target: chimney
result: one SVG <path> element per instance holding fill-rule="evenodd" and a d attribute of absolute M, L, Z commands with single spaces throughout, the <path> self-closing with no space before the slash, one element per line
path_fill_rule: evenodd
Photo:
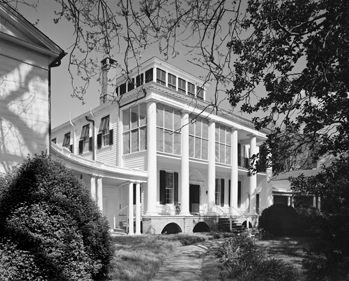
<path fill-rule="evenodd" d="M 113 59 L 109 57 L 105 57 L 101 62 L 102 77 L 101 78 L 101 87 L 100 104 L 102 104 L 111 100 L 114 98 L 115 89 L 116 85 L 112 82 L 116 80 L 116 60 Z"/>

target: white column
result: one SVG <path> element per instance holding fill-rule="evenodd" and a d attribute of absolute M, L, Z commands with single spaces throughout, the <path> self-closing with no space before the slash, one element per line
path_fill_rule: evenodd
<path fill-rule="evenodd" d="M 135 234 L 138 235 L 142 234 L 141 233 L 141 201 L 140 190 L 141 188 L 140 183 L 137 183 L 136 186 L 136 230 Z"/>
<path fill-rule="evenodd" d="M 156 209 L 157 189 L 157 166 L 156 143 L 156 105 L 155 101 L 149 101 L 147 104 L 147 149 L 148 157 L 147 161 L 148 173 L 147 194 L 146 199 L 147 197 L 147 210 L 145 215 L 157 215 Z"/>
<path fill-rule="evenodd" d="M 232 142 L 231 151 L 231 190 L 230 197 L 231 195 L 230 202 L 231 202 L 230 213 L 231 215 L 236 214 L 237 214 L 237 210 L 238 206 L 237 207 L 238 191 L 238 130 L 234 129 L 232 130 L 231 139 L 231 144 Z"/>
<path fill-rule="evenodd" d="M 257 178 L 257 174 L 253 174 L 255 175 L 250 176 L 250 213 L 255 214 L 256 212 L 256 196 Z M 257 137 L 253 135 L 251 138 L 250 143 L 250 157 L 257 153 L 256 138 Z"/>
<path fill-rule="evenodd" d="M 131 181 L 129 184 L 129 204 L 128 206 L 129 210 L 128 215 L 129 215 L 128 219 L 129 233 L 127 234 L 132 235 L 134 234 L 134 223 L 133 219 L 134 215 L 133 206 L 133 184 Z"/>
<path fill-rule="evenodd" d="M 97 205 L 103 214 L 103 192 L 102 179 L 101 177 L 97 177 L 97 184 L 96 188 L 97 198 Z"/>
<path fill-rule="evenodd" d="M 92 199 L 96 202 L 97 197 L 96 188 L 96 179 L 94 175 L 91 175 L 90 182 L 90 187 L 91 195 Z"/>
<path fill-rule="evenodd" d="M 189 113 L 185 111 L 182 113 L 181 126 L 182 126 L 181 133 L 181 157 L 182 155 L 181 162 L 181 210 L 180 215 L 190 215 L 189 208 Z"/>
<path fill-rule="evenodd" d="M 209 214 L 213 214 L 215 203 L 215 179 L 216 175 L 215 166 L 215 123 L 211 119 L 209 125 L 209 130 L 208 159 L 209 160 L 208 165 L 208 212 Z"/>

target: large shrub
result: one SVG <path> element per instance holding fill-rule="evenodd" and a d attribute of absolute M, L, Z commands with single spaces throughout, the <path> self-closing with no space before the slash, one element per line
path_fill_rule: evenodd
<path fill-rule="evenodd" d="M 218 249 L 215 255 L 220 258 L 220 265 L 221 269 L 220 276 L 221 280 L 226 280 L 247 281 L 254 280 L 267 281 L 271 280 L 280 281 L 294 281 L 299 280 L 299 274 L 293 267 L 280 260 L 273 259 L 268 257 L 264 249 L 257 246 L 254 240 L 246 236 L 236 236 L 224 242 Z"/>
<path fill-rule="evenodd" d="M 275 204 L 265 209 L 264 209 L 259 219 L 259 227 L 263 229 L 269 233 L 276 236 L 290 236 L 298 234 L 298 216 L 296 211 L 293 207 L 279 204 Z"/>
<path fill-rule="evenodd" d="M 42 154 L 33 158 L 29 158 L 15 171 L 0 180 L 1 187 L 0 206 L 0 276 L 12 276 L 9 280 L 107 280 L 109 267 L 113 253 L 108 224 L 92 200 L 86 187 L 63 165 Z"/>

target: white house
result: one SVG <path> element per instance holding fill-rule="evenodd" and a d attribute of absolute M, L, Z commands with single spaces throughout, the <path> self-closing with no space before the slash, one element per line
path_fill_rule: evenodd
<path fill-rule="evenodd" d="M 267 131 L 256 131 L 250 121 L 224 111 L 213 112 L 206 100 L 207 83 L 194 76 L 155 57 L 145 62 L 131 72 L 131 79 L 120 77 L 116 79 L 116 91 L 109 91 L 106 83 L 102 85 L 102 92 L 99 106 L 53 129 L 51 151 L 54 156 L 62 160 L 78 174 L 90 187 L 92 196 L 108 219 L 111 227 L 115 229 L 127 226 L 128 234 L 176 232 L 193 232 L 216 227 L 221 219 L 232 217 L 238 222 L 248 221 L 255 223 L 257 215 L 265 208 L 272 204 L 272 191 L 267 182 L 266 172 L 262 171 L 252 177 L 247 176 L 250 155 L 258 153 L 260 144 L 266 139 Z M 113 68 L 114 60 L 107 58 L 102 61 L 103 81 L 108 81 L 108 71 Z"/>

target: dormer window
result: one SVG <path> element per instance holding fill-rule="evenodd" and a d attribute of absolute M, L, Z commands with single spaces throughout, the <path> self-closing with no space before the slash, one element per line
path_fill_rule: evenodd
<path fill-rule="evenodd" d="M 162 85 L 166 86 L 166 72 L 158 68 L 157 69 L 157 81 L 156 79 L 157 83 L 158 83 Z"/>
<path fill-rule="evenodd" d="M 168 87 L 173 89 L 176 90 L 176 76 L 172 75 L 173 74 L 168 73 Z"/>

